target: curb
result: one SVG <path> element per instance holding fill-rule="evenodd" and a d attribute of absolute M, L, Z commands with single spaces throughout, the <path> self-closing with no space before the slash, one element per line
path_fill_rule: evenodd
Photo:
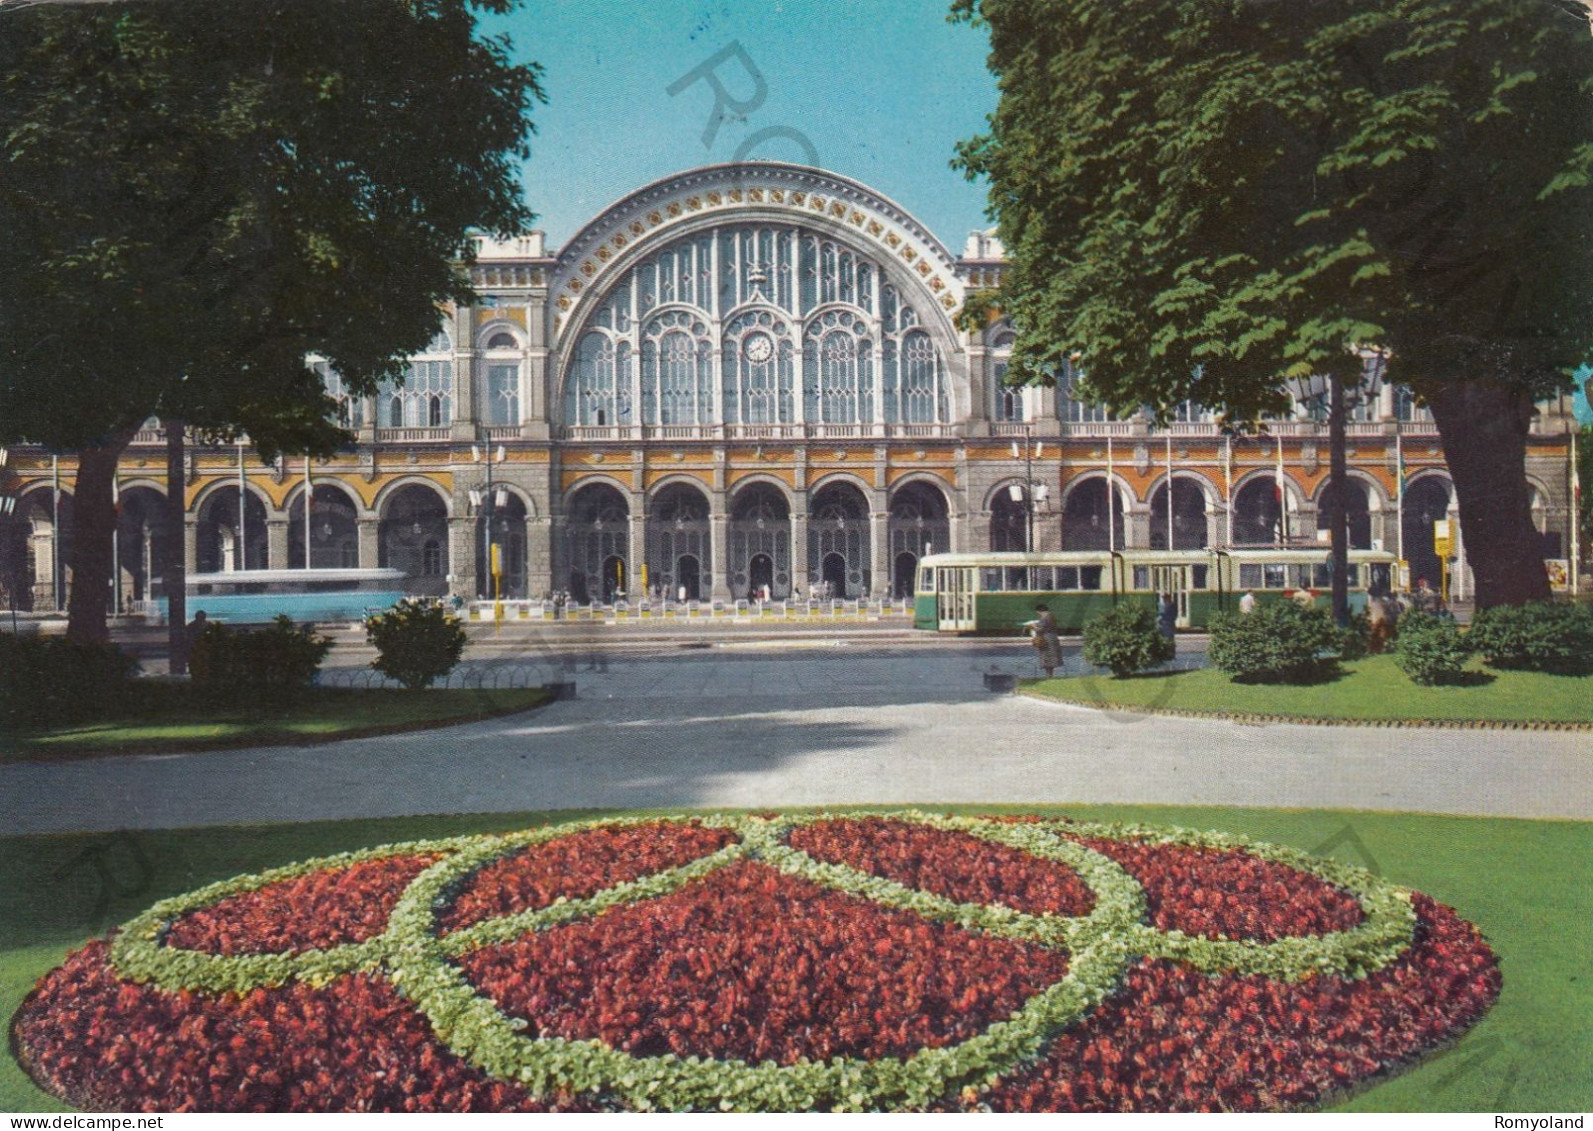
<path fill-rule="evenodd" d="M 1335 718 L 1240 712 L 1240 713 L 1146 706 L 1133 704 L 1063 699 L 1036 693 L 1021 685 L 1015 692 L 1033 700 L 1094 710 L 1232 722 L 1241 725 L 1288 725 L 1393 729 L 1435 729 L 1575 732 L 1593 732 L 1593 723 L 1549 721 L 1515 721 L 1440 719 L 1369 719 Z"/>

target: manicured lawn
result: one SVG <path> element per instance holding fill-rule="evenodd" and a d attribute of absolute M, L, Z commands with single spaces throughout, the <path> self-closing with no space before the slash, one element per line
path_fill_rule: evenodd
<path fill-rule="evenodd" d="M 1593 854 L 1593 823 L 1485 819 L 1333 811 L 1078 805 L 1058 810 L 1008 806 L 1009 811 L 1063 812 L 1080 818 L 1131 820 L 1225 830 L 1340 858 L 1430 894 L 1478 925 L 1502 960 L 1505 986 L 1498 1004 L 1455 1048 L 1348 1100 L 1349 1110 L 1582 1110 L 1593 1103 L 1593 1006 L 1584 967 L 1593 921 L 1593 886 L 1587 882 L 1587 861 Z M 34 982 L 75 946 L 136 914 L 156 900 L 228 876 L 338 851 L 402 840 L 517 828 L 591 815 L 567 812 L 442 818 L 410 818 L 125 834 L 42 836 L 0 839 L 0 1016 L 9 1020 Z M 30 1084 L 6 1054 L 0 1054 L 0 1111 L 64 1110 Z"/>
<path fill-rule="evenodd" d="M 258 745 L 299 744 L 443 725 L 534 708 L 548 699 L 545 689 L 430 689 L 424 690 L 315 688 L 286 704 L 221 707 L 194 701 L 183 688 L 163 688 L 141 709 L 119 718 L 22 733 L 0 738 L 0 760 L 31 760 L 94 754 L 169 752 Z"/>
<path fill-rule="evenodd" d="M 1593 723 L 1593 676 L 1566 676 L 1514 671 L 1491 671 L 1473 663 L 1466 686 L 1420 687 L 1399 670 L 1391 656 L 1384 655 L 1342 665 L 1342 674 L 1332 681 L 1305 686 L 1238 684 L 1217 669 L 1145 674 L 1121 680 L 1107 676 L 1081 676 L 1027 682 L 1024 691 L 1035 696 L 1088 705 L 1288 716 L 1317 719 L 1420 720 Z"/>

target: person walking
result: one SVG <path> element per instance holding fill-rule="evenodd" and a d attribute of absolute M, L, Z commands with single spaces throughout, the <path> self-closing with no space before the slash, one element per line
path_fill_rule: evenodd
<path fill-rule="evenodd" d="M 1240 599 L 1238 607 L 1241 614 L 1247 615 L 1255 611 L 1257 603 L 1253 591 L 1247 590 Z"/>
<path fill-rule="evenodd" d="M 1044 670 L 1046 678 L 1052 678 L 1057 667 L 1062 666 L 1063 661 L 1059 635 L 1059 626 L 1046 604 L 1040 602 L 1035 608 L 1038 617 L 1029 623 L 1032 644 L 1036 650 L 1039 663 Z"/>
<path fill-rule="evenodd" d="M 1381 594 L 1373 594 L 1368 598 L 1367 609 L 1369 630 L 1368 641 L 1368 653 L 1373 654 L 1382 654 L 1387 648 L 1392 634 L 1394 617 L 1391 599 Z"/>
<path fill-rule="evenodd" d="M 1177 614 L 1177 605 L 1170 593 L 1162 593 L 1160 597 L 1158 612 L 1158 628 L 1161 634 L 1170 640 L 1175 638 Z"/>

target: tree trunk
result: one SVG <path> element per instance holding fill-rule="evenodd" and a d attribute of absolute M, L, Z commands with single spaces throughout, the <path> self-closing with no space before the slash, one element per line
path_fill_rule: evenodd
<path fill-rule="evenodd" d="M 187 672 L 188 638 L 186 603 L 186 533 L 184 495 L 184 420 L 172 419 L 164 421 L 167 439 L 166 473 L 167 479 L 167 504 L 165 508 L 167 559 L 163 569 L 164 588 L 168 604 L 168 673 L 176 677 Z"/>
<path fill-rule="evenodd" d="M 131 429 L 116 433 L 102 445 L 79 450 L 73 501 L 73 545 L 70 559 L 73 579 L 68 602 L 68 637 L 74 641 L 91 642 L 108 640 L 107 615 L 110 607 L 114 545 L 117 522 L 113 492 L 113 482 L 118 461 L 135 432 Z"/>
<path fill-rule="evenodd" d="M 1447 381 L 1425 395 L 1439 430 L 1458 499 L 1461 533 L 1476 583 L 1476 604 L 1478 609 L 1550 598 L 1551 593 L 1541 551 L 1541 539 L 1531 517 L 1530 491 L 1525 472 L 1526 444 L 1534 403 L 1527 393 L 1486 380 Z"/>
<path fill-rule="evenodd" d="M 1329 379 L 1330 469 L 1331 496 L 1329 502 L 1330 555 L 1331 565 L 1331 610 L 1336 623 L 1342 628 L 1349 625 L 1348 579 L 1348 533 L 1346 519 L 1346 497 L 1348 485 L 1346 439 L 1346 410 L 1343 380 L 1333 374 Z"/>

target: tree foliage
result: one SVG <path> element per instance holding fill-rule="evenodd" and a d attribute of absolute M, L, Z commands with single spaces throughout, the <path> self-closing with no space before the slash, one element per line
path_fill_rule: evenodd
<path fill-rule="evenodd" d="M 1018 376 L 1041 381 L 1081 353 L 1089 391 L 1119 410 L 1195 399 L 1240 424 L 1285 408 L 1282 376 L 1315 373 L 1359 380 L 1358 345 L 1386 347 L 1389 379 L 1410 384 L 1432 408 L 1449 454 L 1482 602 L 1535 595 L 1544 582 L 1519 549 L 1530 521 L 1523 457 L 1533 401 L 1564 389 L 1570 372 L 1593 356 L 1593 224 L 1593 43 L 1586 9 L 1570 0 L 1316 0 L 1305 4 L 1246 0 L 958 0 L 953 12 L 988 26 L 1002 96 L 988 133 L 960 146 L 958 161 L 969 175 L 990 178 L 990 203 L 1012 261 L 1000 297 L 1018 332 L 1011 365 Z M 1532 593 L 1510 592 L 1510 574 L 1536 587 Z"/>
<path fill-rule="evenodd" d="M 372 393 L 382 378 L 403 379 L 406 356 L 424 348 L 438 330 L 440 304 L 468 300 L 472 229 L 515 232 L 530 221 L 515 167 L 527 155 L 531 104 L 542 97 L 536 66 L 512 62 L 507 42 L 476 35 L 478 13 L 506 11 L 514 0 L 282 0 L 262 9 L 195 0 L 38 6 L 0 13 L 0 440 L 26 440 L 79 454 L 73 634 L 103 613 L 111 530 L 110 477 L 116 456 L 142 421 L 153 414 L 222 437 L 244 431 L 267 459 L 280 450 L 328 453 L 346 438 L 306 354 L 328 358 L 352 393 Z"/>

